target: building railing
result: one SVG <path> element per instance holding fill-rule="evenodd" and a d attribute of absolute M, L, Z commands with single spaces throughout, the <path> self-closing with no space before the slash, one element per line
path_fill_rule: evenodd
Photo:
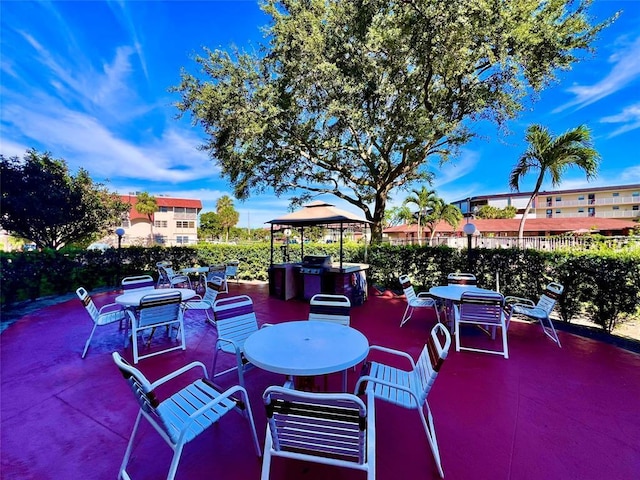
<path fill-rule="evenodd" d="M 554 213 L 552 214 L 552 218 L 585 218 L 589 217 L 604 218 L 633 218 L 640 217 L 640 210 L 618 210 L 598 211 L 596 210 L 593 214 L 589 214 L 589 212 L 582 212 Z M 536 218 L 544 218 L 547 216 L 543 214 Z"/>
<path fill-rule="evenodd" d="M 173 218 L 175 220 L 197 220 L 197 213 L 174 213 Z"/>
<path fill-rule="evenodd" d="M 556 201 L 555 198 L 549 203 L 543 198 L 538 198 L 535 209 L 540 210 L 548 208 L 577 207 L 585 206 L 586 207 L 627 204 L 633 205 L 636 204 L 640 204 L 640 196 L 627 196 L 623 197 L 619 196 L 620 197 L 603 197 L 592 199 L 585 198 L 584 200 L 566 200 Z"/>
<path fill-rule="evenodd" d="M 594 239 L 587 235 L 576 235 L 578 236 L 536 237 L 524 237 L 522 247 L 526 249 L 549 250 L 553 250 L 569 248 L 584 249 L 588 248 L 594 243 Z M 518 237 L 494 237 L 474 236 L 472 239 L 472 248 L 513 248 L 519 246 Z M 435 237 L 431 246 L 438 246 L 443 245 L 452 248 L 462 249 L 467 248 L 467 237 Z M 636 236 L 612 236 L 602 240 L 597 240 L 613 248 L 622 248 L 634 242 L 640 244 L 640 237 Z M 393 245 L 418 245 L 417 239 L 410 238 L 406 239 L 389 239 L 389 243 Z M 428 245 L 428 239 L 424 239 L 422 245 Z"/>

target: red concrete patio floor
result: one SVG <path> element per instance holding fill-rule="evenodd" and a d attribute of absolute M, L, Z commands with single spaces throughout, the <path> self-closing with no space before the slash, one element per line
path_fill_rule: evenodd
<path fill-rule="evenodd" d="M 640 356 L 604 343 L 560 332 L 561 350 L 543 335 L 538 325 L 512 322 L 509 332 L 510 358 L 452 350 L 430 395 L 446 479 L 640 479 Z M 92 325 L 80 302 L 75 299 L 28 314 L 1 334 L 1 479 L 116 479 L 138 407 L 110 356 L 115 349 L 131 360 L 131 347 L 123 349 L 123 334 L 114 326 L 98 328 L 86 359 L 80 356 Z M 231 414 L 186 447 L 178 471 L 177 479 L 260 479 L 261 464 L 252 447 L 246 423 L 240 416 Z M 377 474 L 378 480 L 435 479 L 439 477 L 417 413 L 380 403 L 376 404 Z M 365 305 L 352 309 L 352 325 L 366 334 L 371 343 L 402 349 L 417 358 L 434 320 L 425 312 L 419 312 L 403 329 L 398 327 L 404 306 L 404 299 L 373 295 Z M 188 312 L 186 319 L 187 349 L 143 360 L 137 365 L 152 381 L 190 361 L 201 360 L 210 368 L 216 332 L 200 312 Z M 138 480 L 166 478 L 171 451 L 149 425 L 143 422 L 128 471 Z M 253 298 L 259 321 L 272 323 L 307 318 L 308 304 L 270 298 L 265 286 L 232 283 L 230 294 L 249 294 Z M 274 458 L 271 479 L 365 479 L 364 473 Z M 283 383 L 283 377 L 254 368 L 246 377 L 260 442 L 264 443 L 265 415 L 260 395 L 268 385 Z M 113 300 L 114 292 L 95 296 L 98 306 Z M 218 381 L 227 387 L 238 380 L 231 373 Z M 357 371 L 349 371 L 349 389 L 355 385 Z M 332 375 L 329 388 L 339 384 L 340 375 Z"/>

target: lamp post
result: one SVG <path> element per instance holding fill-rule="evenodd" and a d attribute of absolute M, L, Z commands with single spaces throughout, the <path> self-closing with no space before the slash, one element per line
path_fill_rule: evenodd
<path fill-rule="evenodd" d="M 124 236 L 125 232 L 125 230 L 121 227 L 120 227 L 116 229 L 115 232 L 118 237 L 118 250 L 122 249 L 121 248 L 122 237 Z"/>
<path fill-rule="evenodd" d="M 469 219 L 467 217 L 467 223 L 463 226 L 463 231 L 467 236 L 468 241 L 467 246 L 468 267 L 471 272 L 471 258 L 472 240 L 472 236 L 476 233 L 477 229 L 473 223 L 469 223 Z"/>

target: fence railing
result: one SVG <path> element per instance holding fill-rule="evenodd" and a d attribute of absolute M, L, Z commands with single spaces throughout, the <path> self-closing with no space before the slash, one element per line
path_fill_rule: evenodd
<path fill-rule="evenodd" d="M 596 240 L 589 236 L 541 237 L 524 237 L 522 247 L 527 249 L 550 250 L 569 248 L 587 249 L 595 243 L 604 244 L 612 248 L 624 248 L 635 243 L 640 249 L 640 236 L 613 236 Z M 472 248 L 514 248 L 519 246 L 518 237 L 495 237 L 473 236 L 472 241 Z M 433 239 L 432 246 L 442 245 L 457 249 L 467 248 L 468 242 L 467 237 L 437 237 Z M 417 245 L 418 241 L 414 239 L 390 239 L 389 243 L 393 245 Z M 424 239 L 421 245 L 429 245 L 428 239 Z"/>

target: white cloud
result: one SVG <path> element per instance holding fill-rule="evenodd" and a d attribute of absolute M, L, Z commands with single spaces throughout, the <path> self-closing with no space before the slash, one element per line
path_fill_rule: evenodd
<path fill-rule="evenodd" d="M 602 123 L 620 123 L 624 124 L 609 134 L 608 139 L 630 131 L 640 128 L 640 103 L 637 103 L 624 108 L 622 112 L 615 115 L 604 117 L 599 121 Z"/>
<path fill-rule="evenodd" d="M 582 108 L 606 97 L 628 86 L 640 77 L 640 36 L 630 45 L 623 45 L 621 50 L 610 56 L 609 61 L 614 64 L 607 75 L 598 82 L 592 85 L 575 85 L 566 90 L 571 93 L 576 97 L 555 109 L 554 113 L 559 112 L 571 107 Z"/>

